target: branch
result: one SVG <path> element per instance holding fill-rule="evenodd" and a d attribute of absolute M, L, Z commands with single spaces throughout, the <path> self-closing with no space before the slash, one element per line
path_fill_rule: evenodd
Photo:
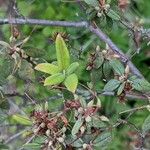
<path fill-rule="evenodd" d="M 23 130 L 19 132 L 14 135 L 9 137 L 4 143 L 7 144 L 16 139 L 20 136 L 25 132 L 29 130 L 30 129 L 27 129 Z"/>
<path fill-rule="evenodd" d="M 139 94 L 134 92 L 135 93 L 126 93 L 126 96 L 124 97 L 131 99 L 136 99 L 145 100 L 149 100 L 148 96 L 144 95 L 140 93 Z M 115 96 L 115 93 L 113 92 L 104 92 L 102 93 L 98 93 L 99 95 L 110 96 Z"/>
<path fill-rule="evenodd" d="M 150 105 L 145 105 L 143 106 L 134 108 L 127 110 L 123 111 L 119 113 L 120 115 L 126 113 L 134 112 L 145 109 L 149 109 L 150 107 Z"/>
<path fill-rule="evenodd" d="M 91 32 L 95 34 L 103 41 L 107 43 L 112 50 L 114 52 L 119 55 L 122 62 L 128 62 L 128 64 L 131 70 L 131 72 L 141 78 L 143 78 L 143 76 L 130 60 L 127 57 L 111 40 L 109 37 L 98 28 L 97 27 L 95 28 L 91 25 L 87 24 L 89 23 L 85 21 L 76 22 L 68 21 L 52 21 L 48 20 L 32 19 L 27 19 L 13 18 L 9 19 L 5 18 L 6 19 L 0 19 L 0 25 L 5 24 L 27 24 L 34 25 L 51 26 L 56 26 L 71 27 L 75 27 L 80 28 L 78 27 L 83 27 L 90 30 Z"/>
<path fill-rule="evenodd" d="M 27 19 L 17 18 L 13 18 L 9 19 L 5 18 L 6 19 L 0 19 L 0 25 L 7 24 L 18 24 L 22 25 L 23 23 L 23 25 L 27 24 L 34 25 L 51 26 L 56 26 L 71 27 L 87 27 L 88 25 L 88 23 L 84 21 L 79 22 L 65 21 L 52 21 L 48 20 L 34 19 Z"/>

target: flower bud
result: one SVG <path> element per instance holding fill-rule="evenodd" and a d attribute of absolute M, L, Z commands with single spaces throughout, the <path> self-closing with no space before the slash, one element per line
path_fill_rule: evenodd
<path fill-rule="evenodd" d="M 67 129 L 66 127 L 63 127 L 62 130 L 63 133 L 65 133 Z"/>
<path fill-rule="evenodd" d="M 106 10 L 108 10 L 110 7 L 110 5 L 108 4 L 105 5 Z"/>
<path fill-rule="evenodd" d="M 100 7 L 96 6 L 95 9 L 97 11 L 101 10 L 100 9 Z"/>
<path fill-rule="evenodd" d="M 103 50 L 102 52 L 105 56 L 107 54 L 107 50 Z"/>
<path fill-rule="evenodd" d="M 37 128 L 33 130 L 33 133 L 36 135 L 38 133 L 39 129 L 40 128 Z"/>
<path fill-rule="evenodd" d="M 61 143 L 62 143 L 64 142 L 64 138 L 63 137 L 60 137 L 56 139 Z"/>
<path fill-rule="evenodd" d="M 44 128 L 45 127 L 45 123 L 43 121 L 40 125 L 41 128 Z"/>
<path fill-rule="evenodd" d="M 83 149 L 86 149 L 88 145 L 89 144 L 84 143 L 83 145 Z"/>
<path fill-rule="evenodd" d="M 101 46 L 97 45 L 96 50 L 96 52 L 99 52 L 100 51 L 100 47 Z"/>
<path fill-rule="evenodd" d="M 93 119 L 89 116 L 87 116 L 85 119 L 86 122 L 89 122 Z"/>
<path fill-rule="evenodd" d="M 52 146 L 53 142 L 51 141 L 49 141 L 48 145 L 49 147 Z"/>
<path fill-rule="evenodd" d="M 128 65 L 127 65 L 125 69 L 125 74 L 129 74 L 129 70 L 130 72 L 129 67 Z"/>
<path fill-rule="evenodd" d="M 81 133 L 82 135 L 85 131 L 85 127 L 83 126 L 82 125 L 80 129 Z"/>
<path fill-rule="evenodd" d="M 85 110 L 81 107 L 80 108 L 79 106 L 78 111 L 81 115 L 84 111 Z"/>
<path fill-rule="evenodd" d="M 49 128 L 46 132 L 46 135 L 49 136 L 50 136 L 50 132 Z"/>
<path fill-rule="evenodd" d="M 102 15 L 102 13 L 98 12 L 97 14 L 97 18 L 98 16 L 100 18 Z"/>

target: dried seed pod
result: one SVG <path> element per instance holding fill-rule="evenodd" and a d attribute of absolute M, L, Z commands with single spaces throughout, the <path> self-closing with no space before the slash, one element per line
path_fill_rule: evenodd
<path fill-rule="evenodd" d="M 121 11 L 125 11 L 129 4 L 129 0 L 118 0 L 118 5 L 121 10 Z"/>
<path fill-rule="evenodd" d="M 15 27 L 13 27 L 12 30 L 12 35 L 16 40 L 18 38 L 20 34 L 19 30 Z"/>

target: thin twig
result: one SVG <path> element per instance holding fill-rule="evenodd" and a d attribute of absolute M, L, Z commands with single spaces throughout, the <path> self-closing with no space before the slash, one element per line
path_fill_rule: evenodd
<path fill-rule="evenodd" d="M 145 106 L 138 107 L 131 109 L 120 112 L 119 114 L 122 114 L 131 112 L 135 112 L 136 111 L 145 109 L 150 108 L 150 105 L 143 105 Z"/>
<path fill-rule="evenodd" d="M 85 21 L 74 22 L 72 21 L 53 21 L 49 20 L 33 19 L 27 19 L 17 18 L 13 18 L 9 19 L 5 18 L 6 19 L 0 19 L 0 25 L 7 24 L 17 24 L 24 25 L 22 24 L 26 25 L 25 24 L 35 25 L 50 26 L 56 26 L 71 27 L 87 27 L 88 25 L 89 24 Z"/>
<path fill-rule="evenodd" d="M 29 129 L 24 129 L 26 130 L 23 130 L 12 136 L 8 138 L 5 142 L 5 144 L 7 144 L 11 142 L 13 140 L 14 140 L 20 136 Z"/>
<path fill-rule="evenodd" d="M 29 140 L 24 144 L 23 145 L 20 149 L 17 150 L 23 150 L 25 145 L 30 143 L 35 137 L 37 135 L 33 135 L 30 139 L 29 137 Z"/>
<path fill-rule="evenodd" d="M 126 95 L 126 98 L 133 99 L 145 100 L 149 100 L 149 98 L 143 94 L 139 93 L 131 92 L 133 93 L 129 92 L 131 93 L 126 93 L 125 97 Z M 98 91 L 98 95 L 111 96 L 115 96 L 115 93 L 113 92 L 101 92 L 103 93 L 99 92 Z"/>

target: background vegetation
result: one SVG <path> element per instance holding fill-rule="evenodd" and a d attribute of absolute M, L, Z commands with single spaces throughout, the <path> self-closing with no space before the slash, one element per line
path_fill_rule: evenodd
<path fill-rule="evenodd" d="M 144 84 L 140 90 L 136 90 L 137 84 L 134 88 L 136 93 L 130 95 L 126 98 L 120 94 L 114 96 L 107 94 L 109 91 L 105 85 L 111 79 L 116 78 L 116 69 L 113 70 L 113 65 L 105 69 L 100 68 L 109 60 L 114 59 L 114 55 L 111 59 L 111 54 L 105 58 L 105 62 L 100 63 L 103 58 L 99 59 L 99 54 L 94 53 L 100 46 L 100 51 L 111 51 L 107 44 L 94 34 L 85 28 L 31 25 L 27 24 L 23 25 L 3 24 L 1 22 L 0 31 L 0 94 L 1 92 L 0 101 L 0 149 L 8 149 L 12 150 L 19 149 L 48 149 L 48 147 L 42 147 L 47 138 L 45 135 L 34 136 L 34 132 L 36 121 L 35 112 L 44 112 L 48 110 L 50 112 L 57 112 L 63 110 L 64 101 L 73 100 L 77 96 L 89 103 L 91 100 L 97 102 L 100 98 L 101 104 L 100 109 L 96 114 L 102 118 L 97 128 L 100 141 L 92 147 L 88 145 L 88 136 L 84 137 L 82 142 L 77 140 L 75 144 L 69 147 L 62 144 L 53 146 L 57 149 L 106 149 L 110 150 L 143 149 L 150 149 L 149 138 L 150 121 L 149 116 L 149 103 L 148 99 L 150 95 L 150 87 L 149 83 Z M 146 80 L 150 82 L 150 49 L 149 45 L 150 37 L 150 23 L 149 16 L 150 4 L 149 0 L 109 0 L 105 2 L 114 12 L 104 14 L 92 7 L 96 0 L 91 0 L 92 5 L 87 1 L 71 1 L 49 0 L 16 0 L 17 5 L 14 9 L 15 4 L 13 0 L 0 0 L 0 19 L 6 18 L 10 20 L 14 18 L 20 18 L 24 19 L 29 18 L 66 21 L 86 21 L 97 25 L 105 34 L 109 36 L 112 41 L 128 56 L 139 70 Z M 79 82 L 76 92 L 76 96 L 67 90 L 57 86 L 52 88 L 48 86 L 43 86 L 43 81 L 47 75 L 43 73 L 39 72 L 34 69 L 36 65 L 45 62 L 51 63 L 56 60 L 55 40 L 58 32 L 60 33 L 67 45 L 71 58 L 71 62 L 78 62 L 79 66 L 76 72 Z M 71 131 L 77 121 L 73 116 L 70 120 L 66 117 L 69 121 L 69 128 L 65 134 L 65 141 L 71 135 Z M 90 68 L 94 55 L 98 57 L 97 61 L 98 68 Z M 10 49 L 7 43 L 14 48 L 18 47 L 19 51 L 14 54 L 10 54 Z M 122 111 L 131 110 L 128 112 L 120 114 Z M 83 124 L 79 122 L 77 126 L 81 127 Z M 126 68 L 126 62 L 121 64 Z M 75 134 L 77 134 L 79 129 L 76 128 Z M 142 90 L 147 86 L 146 92 Z M 111 88 L 115 87 L 113 82 Z M 103 132 L 106 127 L 107 131 Z M 106 87 L 105 94 L 103 93 Z M 89 107 L 94 107 L 94 104 Z"/>

